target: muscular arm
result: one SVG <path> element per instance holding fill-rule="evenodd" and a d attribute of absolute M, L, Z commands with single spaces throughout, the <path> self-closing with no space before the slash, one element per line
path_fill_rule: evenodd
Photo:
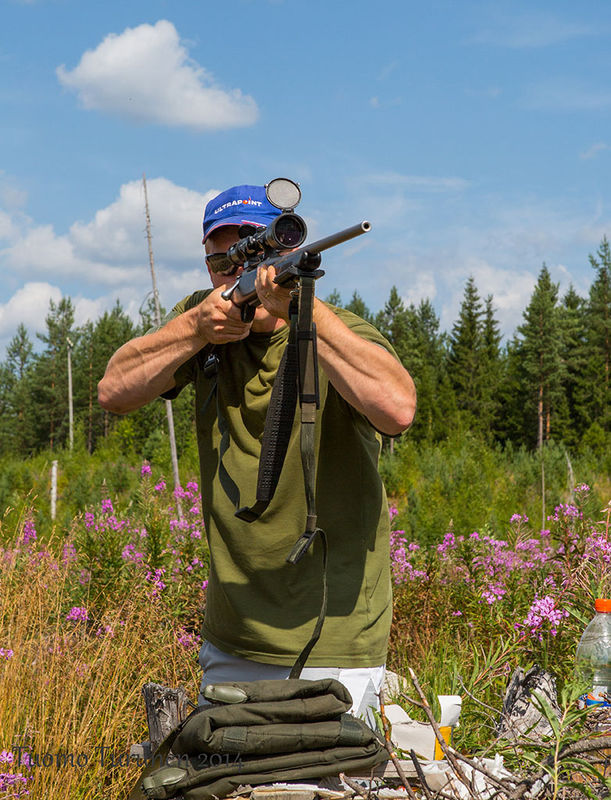
<path fill-rule="evenodd" d="M 331 383 L 343 398 L 368 419 L 376 429 L 388 435 L 397 435 L 409 427 L 413 419 L 416 406 L 416 390 L 412 379 L 407 370 L 384 348 L 363 338 L 347 327 L 341 319 L 319 300 L 315 298 L 314 315 L 317 331 L 319 360 Z M 275 272 L 273 267 L 258 269 L 256 285 L 259 298 L 270 313 L 288 322 L 289 291 L 273 283 Z"/>
<path fill-rule="evenodd" d="M 343 398 L 366 417 L 376 429 L 388 435 L 397 435 L 409 427 L 413 419 L 416 406 L 416 390 L 410 374 L 388 351 L 379 345 L 366 340 L 350 329 L 323 303 L 317 299 L 314 308 L 314 321 L 316 325 L 319 362 L 335 388 Z"/>
<path fill-rule="evenodd" d="M 217 344 L 243 339 L 249 334 L 250 324 L 241 322 L 240 310 L 230 302 L 221 298 L 222 287 L 211 292 L 199 305 L 171 320 L 158 331 L 133 339 L 117 350 L 108 363 L 105 374 L 98 386 L 98 399 L 103 408 L 119 414 L 123 414 L 143 406 L 174 386 L 174 374 L 177 368 L 207 344 Z"/>

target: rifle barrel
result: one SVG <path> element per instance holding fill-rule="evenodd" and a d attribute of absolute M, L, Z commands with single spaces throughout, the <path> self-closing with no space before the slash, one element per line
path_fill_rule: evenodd
<path fill-rule="evenodd" d="M 371 225 L 367 220 L 319 240 L 301 247 L 309 253 L 319 253 L 325 250 L 347 241 L 371 230 Z"/>

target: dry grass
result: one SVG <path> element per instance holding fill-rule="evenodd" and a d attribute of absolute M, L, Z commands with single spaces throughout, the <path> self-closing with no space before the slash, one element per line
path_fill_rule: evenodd
<path fill-rule="evenodd" d="M 70 565 L 45 553 L 45 549 L 23 545 L 5 553 L 0 568 L 0 647 L 14 651 L 11 658 L 0 659 L 0 750 L 14 751 L 15 760 L 10 771 L 27 775 L 30 796 L 90 799 L 106 796 L 123 797 L 139 771 L 137 765 L 127 763 L 130 744 L 147 739 L 141 687 L 148 679 L 174 686 L 184 685 L 192 698 L 196 693 L 199 672 L 195 650 L 185 651 L 177 642 L 174 626 L 160 601 L 149 597 L 145 587 L 135 584 L 128 600 L 119 607 L 110 607 L 100 620 L 69 621 L 65 618 L 72 605 L 70 587 L 75 578 Z M 31 755 L 34 765 L 29 769 L 16 763 L 20 748 Z"/>

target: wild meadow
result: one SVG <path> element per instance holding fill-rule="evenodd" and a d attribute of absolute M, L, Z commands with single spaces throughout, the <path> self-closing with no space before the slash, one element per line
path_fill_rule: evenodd
<path fill-rule="evenodd" d="M 195 470 L 182 476 L 183 486 L 172 490 L 167 464 L 143 462 L 111 449 L 90 456 L 83 450 L 58 454 L 60 474 L 57 518 L 52 522 L 48 498 L 50 454 L 2 464 L 0 544 L 0 797 L 39 797 L 92 798 L 124 796 L 140 769 L 129 757 L 130 745 L 148 738 L 140 687 L 147 681 L 185 687 L 192 701 L 197 697 L 199 628 L 205 602 L 209 562 Z M 610 487 L 608 473 L 597 471 L 596 461 L 585 454 L 568 467 L 563 451 L 549 447 L 544 455 L 545 501 L 542 505 L 540 456 L 522 452 L 502 452 L 463 437 L 434 448 L 404 443 L 382 459 L 392 526 L 390 557 L 395 600 L 388 666 L 403 675 L 412 666 L 432 703 L 437 692 L 463 695 L 463 714 L 454 739 L 457 747 L 472 753 L 488 746 L 494 738 L 495 710 L 500 708 L 508 675 L 518 666 L 540 665 L 557 675 L 559 689 L 571 684 L 575 646 L 592 610 L 594 597 L 611 595 Z"/>

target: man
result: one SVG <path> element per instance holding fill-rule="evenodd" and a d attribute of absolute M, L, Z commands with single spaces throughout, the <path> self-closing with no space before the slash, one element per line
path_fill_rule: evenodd
<path fill-rule="evenodd" d="M 259 266 L 255 287 L 260 303 L 252 322 L 242 322 L 240 309 L 220 294 L 242 274 L 224 255 L 237 238 L 240 225 L 267 226 L 281 212 L 268 202 L 263 187 L 246 185 L 226 190 L 206 205 L 203 226 L 206 262 L 213 289 L 198 292 L 178 303 L 161 328 L 125 344 L 114 354 L 99 385 L 99 402 L 114 413 L 127 413 L 160 396 L 174 398 L 189 381 L 195 385 L 202 502 L 211 561 L 200 663 L 204 671 L 202 686 L 220 681 L 287 678 L 292 664 L 310 637 L 319 611 L 322 591 L 321 558 L 318 541 L 297 565 L 286 564 L 286 558 L 305 527 L 306 509 L 296 415 L 288 451 L 274 499 L 258 520 L 250 524 L 234 517 L 235 506 L 254 502 L 261 441 L 271 390 L 288 337 L 290 291 L 274 283 L 275 268 Z M 389 521 L 385 493 L 377 469 L 381 433 L 397 436 L 411 424 L 416 402 L 414 383 L 386 340 L 372 326 L 352 314 L 315 299 L 314 312 L 317 334 L 321 407 L 317 423 L 317 520 L 329 541 L 329 595 L 326 621 L 301 678 L 335 677 L 349 687 L 358 716 L 377 703 L 376 694 L 382 685 L 392 607 L 389 562 Z M 211 343 L 220 359 L 215 377 L 204 373 L 204 361 L 198 352 Z"/>

